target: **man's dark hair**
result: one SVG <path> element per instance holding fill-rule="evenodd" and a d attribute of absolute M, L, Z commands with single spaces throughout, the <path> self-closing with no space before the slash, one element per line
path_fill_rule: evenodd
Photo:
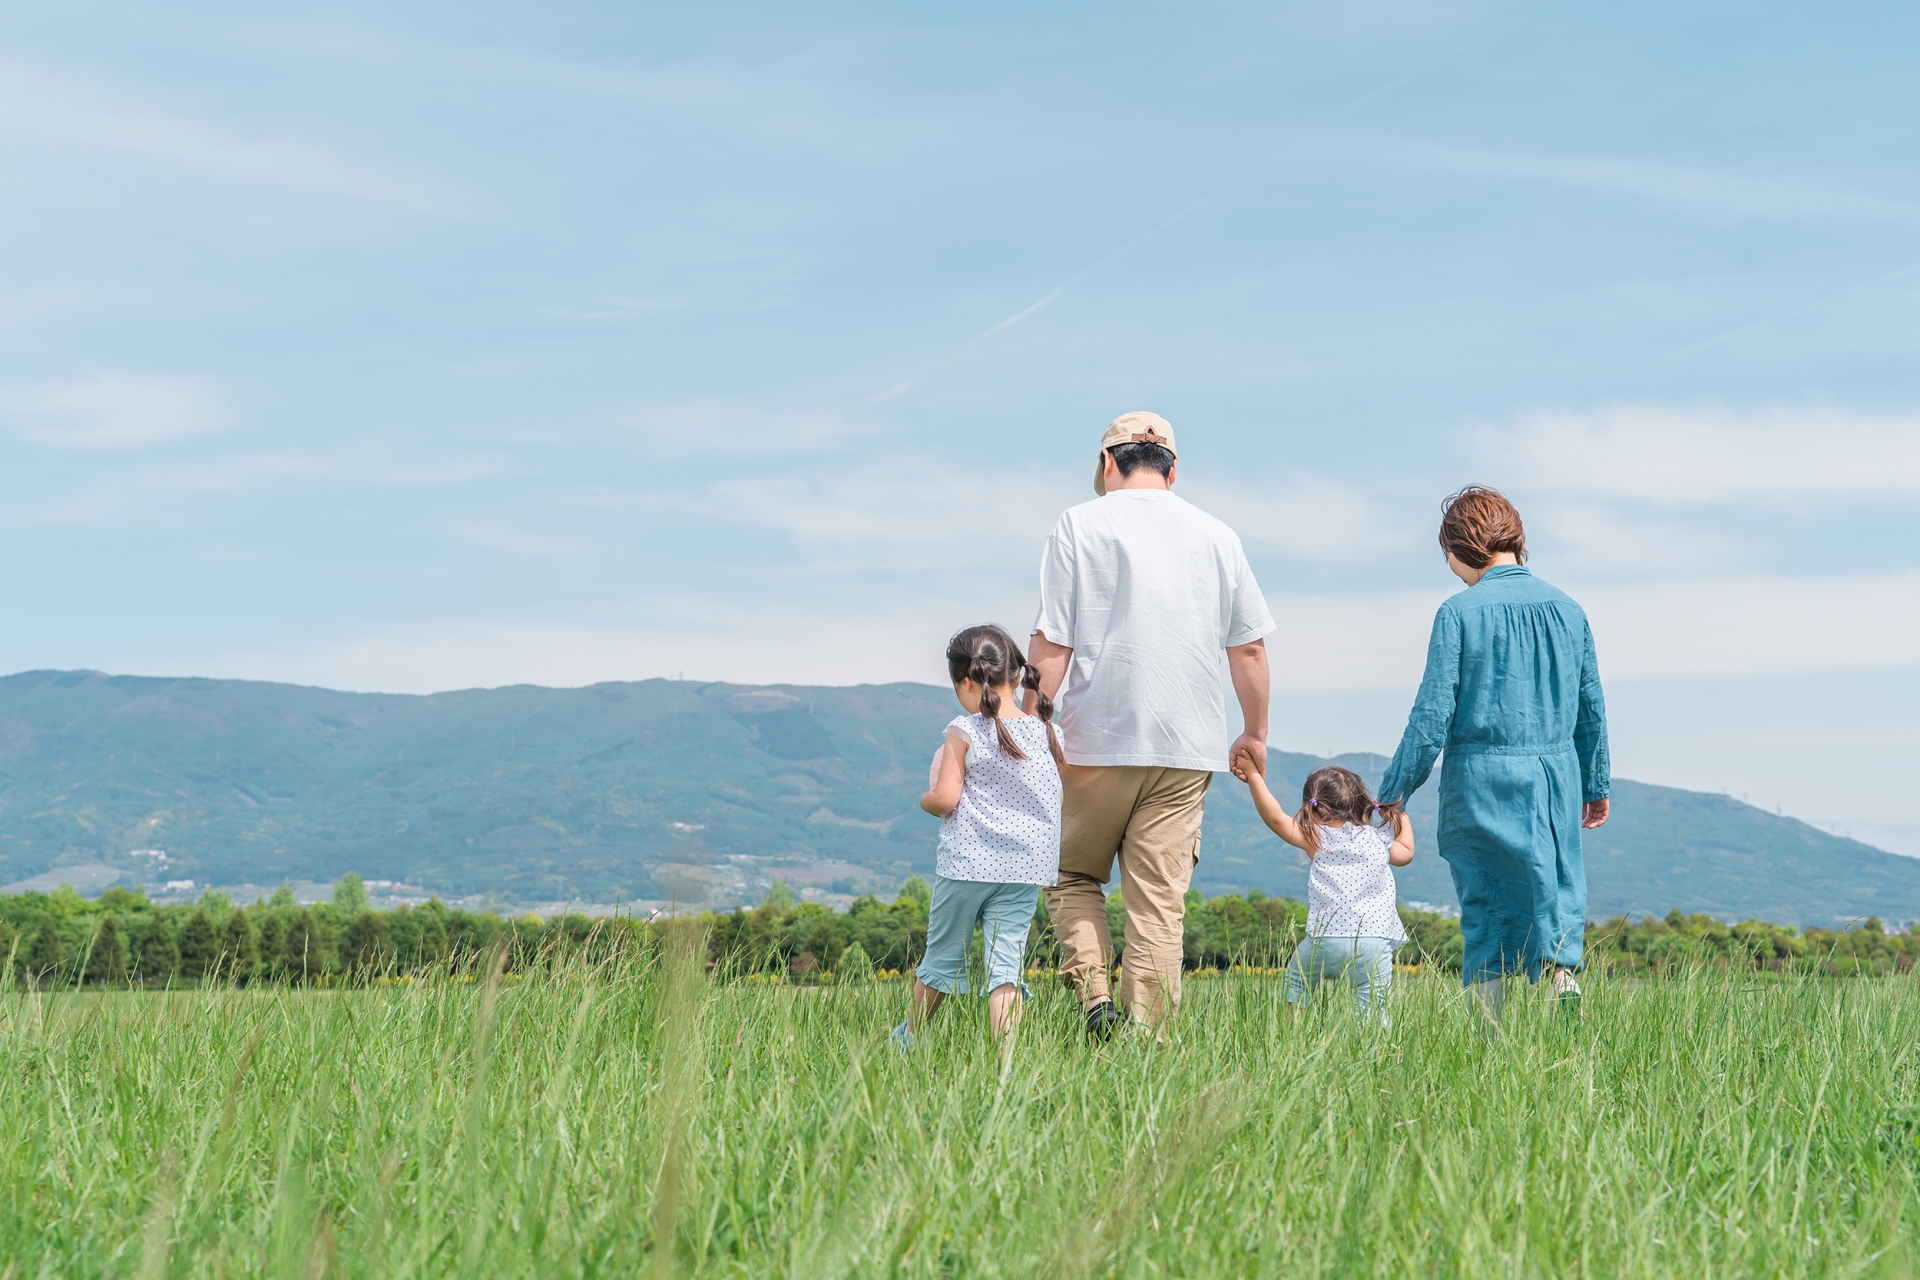
<path fill-rule="evenodd" d="M 1138 467 L 1145 466 L 1164 477 L 1168 476 L 1175 460 L 1175 455 L 1163 446 L 1145 443 L 1124 443 L 1108 449 L 1123 477 L 1129 477 Z"/>

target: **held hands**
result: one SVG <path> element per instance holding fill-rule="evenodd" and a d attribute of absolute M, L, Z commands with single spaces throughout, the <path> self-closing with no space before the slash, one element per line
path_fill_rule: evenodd
<path fill-rule="evenodd" d="M 1230 750 L 1230 770 L 1237 779 L 1250 784 L 1257 778 L 1264 782 L 1266 759 L 1265 745 L 1244 737 L 1235 742 Z"/>
<path fill-rule="evenodd" d="M 1264 739 L 1249 733 L 1242 733 L 1229 748 L 1230 767 L 1235 776 L 1247 781 L 1248 773 L 1242 771 L 1242 757 L 1250 764 L 1250 772 L 1264 778 L 1267 761 L 1267 747 Z"/>

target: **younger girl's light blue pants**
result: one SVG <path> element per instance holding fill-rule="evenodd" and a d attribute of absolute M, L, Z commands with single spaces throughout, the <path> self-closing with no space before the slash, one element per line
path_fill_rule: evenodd
<path fill-rule="evenodd" d="M 1356 1011 L 1362 1018 L 1375 1017 L 1382 1026 L 1390 1024 L 1385 1004 L 1392 985 L 1392 957 L 1398 943 L 1384 937 L 1308 937 L 1296 949 L 1286 969 L 1285 999 L 1291 1004 L 1302 1002 L 1319 982 L 1343 977 L 1353 987 Z"/>

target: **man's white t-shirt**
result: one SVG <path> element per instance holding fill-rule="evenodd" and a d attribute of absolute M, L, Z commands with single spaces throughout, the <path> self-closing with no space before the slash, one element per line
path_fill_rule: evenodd
<path fill-rule="evenodd" d="M 1075 765 L 1168 767 L 1214 771 L 1226 769 L 1224 649 L 1262 639 L 1275 626 L 1235 532 L 1166 489 L 1120 489 L 1064 512 L 1047 543 L 1041 565 L 1041 605 L 1033 630 L 1074 651 L 1060 694 L 1057 720 L 1067 761 Z"/>

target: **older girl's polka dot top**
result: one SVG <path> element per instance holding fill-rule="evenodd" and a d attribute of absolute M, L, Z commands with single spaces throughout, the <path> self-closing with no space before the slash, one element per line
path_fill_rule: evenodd
<path fill-rule="evenodd" d="M 993 720 L 983 714 L 957 716 L 947 728 L 968 740 L 961 802 L 941 825 L 936 865 L 938 875 L 954 880 L 1051 886 L 1057 882 L 1061 824 L 1061 779 L 1049 747 L 1045 724 L 1035 715 L 1003 721 L 1026 758 L 1018 760 L 1002 752 Z"/>

